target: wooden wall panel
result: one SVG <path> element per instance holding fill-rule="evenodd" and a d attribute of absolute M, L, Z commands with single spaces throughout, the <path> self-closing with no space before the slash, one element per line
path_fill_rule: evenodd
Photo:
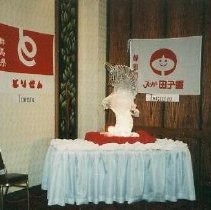
<path fill-rule="evenodd" d="M 167 19 L 166 23 L 167 23 L 166 29 L 167 33 L 167 37 L 177 37 L 198 35 L 202 35 L 202 28 L 203 20 L 202 15 L 203 1 L 197 0 L 179 0 L 175 1 L 167 0 Z M 180 96 L 180 103 L 165 103 L 164 123 L 164 127 L 175 128 L 192 128 L 199 129 L 201 121 L 200 118 L 200 96 Z"/>
<path fill-rule="evenodd" d="M 207 185 L 211 186 L 211 141 L 209 136 L 209 138 L 204 138 L 202 139 L 201 150 L 201 184 L 203 185 Z"/>
<path fill-rule="evenodd" d="M 127 43 L 130 36 L 130 0 L 110 0 L 109 3 L 108 8 L 110 15 L 109 13 L 108 26 L 109 33 L 108 40 L 109 45 L 108 52 L 109 52 L 108 57 L 108 61 L 112 64 L 119 64 L 123 65 L 123 64 L 127 65 L 129 60 L 129 55 L 127 51 Z"/>
<path fill-rule="evenodd" d="M 146 38 L 160 38 L 164 36 L 164 32 L 165 16 L 162 14 L 165 14 L 164 7 L 164 0 L 150 0 L 152 1 L 144 0 L 133 0 L 131 10 L 132 19 L 131 24 L 131 38 L 139 38 L 137 39 Z M 136 98 L 135 103 L 137 104 L 137 108 L 140 110 L 140 114 L 139 118 L 134 118 L 134 127 L 143 126 L 160 127 L 162 124 L 162 103 L 158 102 L 145 102 L 145 94 L 138 94 Z"/>
<path fill-rule="evenodd" d="M 206 4 L 204 6 L 204 27 L 203 46 L 203 56 L 202 65 L 203 69 L 202 80 L 202 99 L 203 97 L 202 110 L 203 128 L 211 128 L 211 55 L 211 6 L 211 2 L 210 0 L 206 0 Z"/>
<path fill-rule="evenodd" d="M 165 29 L 164 31 L 165 25 L 165 1 L 163 0 L 132 0 L 132 5 L 131 7 L 132 11 L 131 16 L 132 14 L 131 27 L 131 38 L 136 38 L 140 39 L 147 38 L 160 38 L 164 37 Z"/>
<path fill-rule="evenodd" d="M 145 94 L 138 94 L 136 98 L 136 102 L 140 111 L 140 118 L 134 118 L 134 130 L 144 128 L 149 131 L 156 131 L 155 134 L 159 137 L 179 138 L 188 144 L 191 152 L 194 169 L 194 175 L 197 180 L 200 178 L 202 183 L 211 184 L 211 56 L 211 0 L 110 0 L 108 3 L 109 17 L 108 26 L 108 61 L 114 64 L 128 64 L 129 54 L 127 51 L 127 41 L 131 38 L 168 38 L 199 35 L 203 35 L 202 59 L 201 78 L 201 96 L 180 96 L 180 102 L 176 103 L 145 102 Z M 107 117 L 107 124 L 115 124 L 115 117 Z"/>
<path fill-rule="evenodd" d="M 108 39 L 108 59 L 107 59 L 111 64 L 115 64 L 128 65 L 129 59 L 129 55 L 127 51 L 127 46 L 128 40 L 130 37 L 130 0 L 109 0 L 108 3 L 108 9 L 109 13 L 108 20 L 108 32 L 109 30 Z M 106 125 L 114 125 L 115 123 L 115 117 L 114 113 L 110 110 L 106 110 Z M 107 95 L 112 91 L 112 87 L 108 87 L 107 90 Z"/>
<path fill-rule="evenodd" d="M 204 133 L 209 134 L 207 137 L 202 139 L 202 154 L 201 159 L 202 163 L 201 168 L 202 174 L 201 172 L 203 182 L 205 183 L 209 183 L 210 186 L 211 184 L 211 55 L 211 2 L 210 0 L 206 0 L 205 2 L 204 9 L 204 27 L 203 48 L 203 60 L 202 65 L 203 69 L 202 80 L 202 120 L 203 126 L 202 126 Z"/>

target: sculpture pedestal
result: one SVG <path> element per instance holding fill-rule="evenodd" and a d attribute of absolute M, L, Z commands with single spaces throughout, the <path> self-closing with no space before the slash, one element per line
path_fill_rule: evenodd
<path fill-rule="evenodd" d="M 100 145 L 108 143 L 116 143 L 121 144 L 128 143 L 132 144 L 136 142 L 139 142 L 144 144 L 149 143 L 154 143 L 156 139 L 156 138 L 145 131 L 139 130 L 141 131 L 135 132 L 139 134 L 140 135 L 136 137 L 132 136 L 128 137 L 120 136 L 111 136 L 107 133 L 95 132 L 87 132 L 85 136 L 85 140 L 87 140 L 97 144 Z"/>

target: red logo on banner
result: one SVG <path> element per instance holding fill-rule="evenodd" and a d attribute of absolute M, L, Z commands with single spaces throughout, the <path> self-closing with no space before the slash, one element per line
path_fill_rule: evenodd
<path fill-rule="evenodd" d="M 1 71 L 32 74 L 53 75 L 53 35 L 44 34 L 21 29 L 1 24 L 0 23 L 0 71 Z"/>
<path fill-rule="evenodd" d="M 172 50 L 164 48 L 163 48 L 154 52 L 151 57 L 150 61 L 150 65 L 154 73 L 162 76 L 164 75 L 168 75 L 172 73 L 176 68 L 177 60 L 177 58 L 175 54 Z"/>

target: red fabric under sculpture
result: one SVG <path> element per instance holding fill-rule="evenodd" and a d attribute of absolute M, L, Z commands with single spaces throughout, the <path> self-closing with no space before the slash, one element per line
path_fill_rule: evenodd
<path fill-rule="evenodd" d="M 108 143 L 114 143 L 123 144 L 128 142 L 128 143 L 132 144 L 136 142 L 139 142 L 144 144 L 149 143 L 154 143 L 156 139 L 155 137 L 151 135 L 148 132 L 141 130 L 137 132 L 135 132 L 139 134 L 139 136 L 137 137 L 129 137 L 113 136 L 109 136 L 99 132 L 87 132 L 85 136 L 85 140 L 87 140 L 100 145 Z"/>

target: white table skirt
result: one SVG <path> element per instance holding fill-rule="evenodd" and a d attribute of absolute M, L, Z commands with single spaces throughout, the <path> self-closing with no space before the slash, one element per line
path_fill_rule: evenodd
<path fill-rule="evenodd" d="M 42 181 L 42 189 L 47 190 L 48 205 L 53 205 L 57 204 L 63 206 L 66 204 L 85 204 L 92 202 L 96 204 L 102 201 L 108 204 L 115 202 L 122 203 L 126 201 L 130 203 L 143 200 L 158 202 L 171 201 L 176 201 L 180 199 L 195 200 L 195 193 L 191 160 L 190 152 L 187 147 L 183 145 L 178 147 L 170 147 L 163 141 L 164 148 L 157 146 L 157 147 L 152 144 L 147 146 L 148 148 L 143 149 L 145 145 L 138 144 L 134 145 L 129 149 L 122 145 L 118 145 L 114 144 L 101 146 L 92 145 L 90 148 L 85 141 L 77 140 L 72 141 L 60 140 L 53 140 L 47 151 L 43 172 Z"/>

